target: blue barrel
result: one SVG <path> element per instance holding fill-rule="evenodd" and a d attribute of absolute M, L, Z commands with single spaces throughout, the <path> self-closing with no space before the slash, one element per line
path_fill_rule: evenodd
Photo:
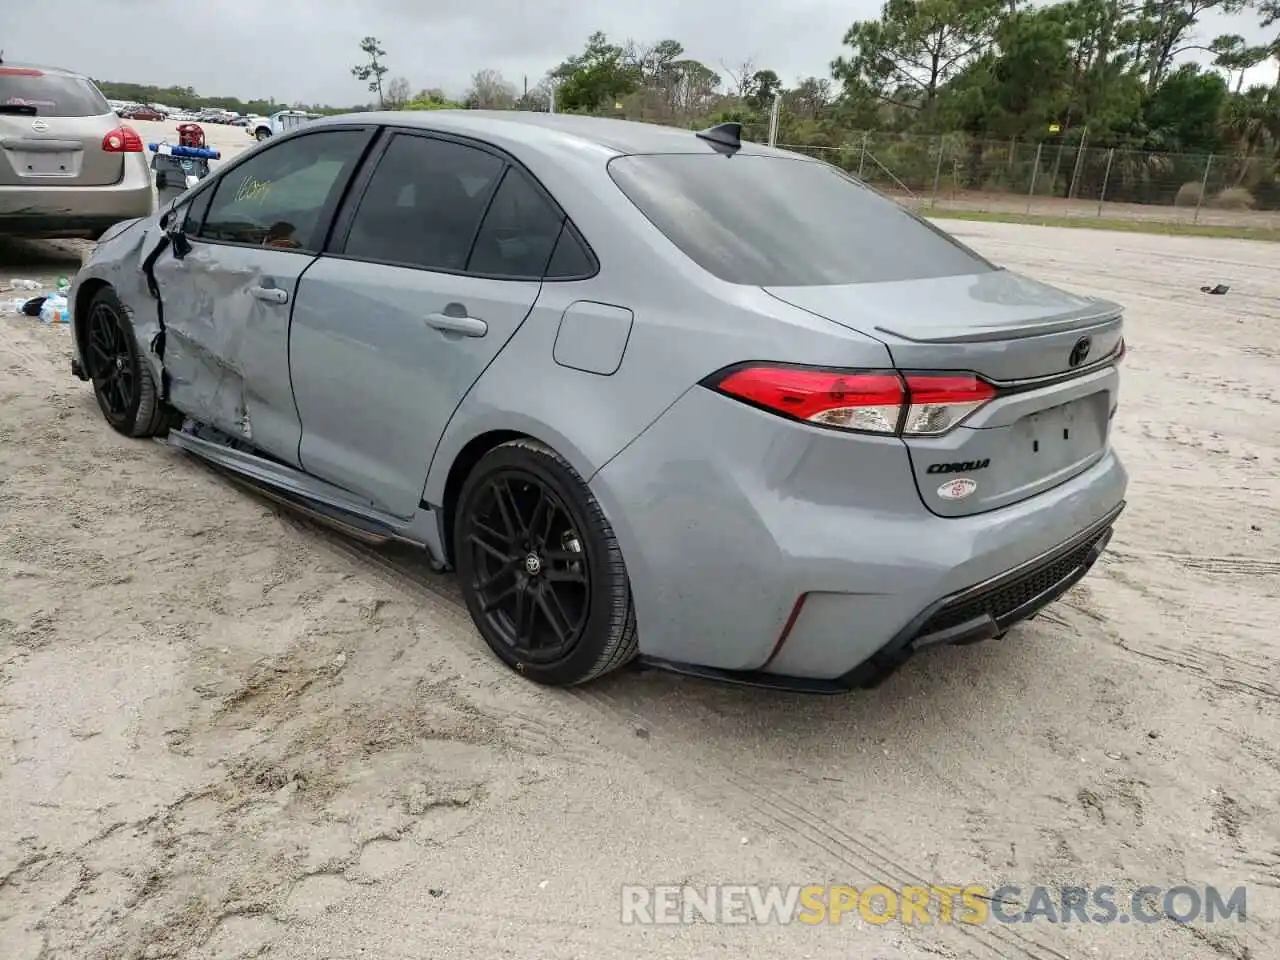
<path fill-rule="evenodd" d="M 171 156 L 180 158 L 195 159 L 220 159 L 220 152 L 210 148 L 202 148 L 177 145 L 167 145 Z M 159 152 L 160 144 L 152 143 L 147 145 L 151 152 Z"/>

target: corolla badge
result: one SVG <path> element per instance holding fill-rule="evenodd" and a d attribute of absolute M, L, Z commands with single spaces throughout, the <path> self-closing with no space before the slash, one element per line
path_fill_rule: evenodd
<path fill-rule="evenodd" d="M 942 499 L 950 501 L 960 500 L 969 497 L 977 490 L 977 482 L 968 478 L 958 478 L 942 484 L 937 490 L 937 495 Z"/>
<path fill-rule="evenodd" d="M 48 131 L 48 126 L 47 122 L 41 119 L 35 119 L 31 125 L 31 129 L 35 132 L 42 133 Z"/>

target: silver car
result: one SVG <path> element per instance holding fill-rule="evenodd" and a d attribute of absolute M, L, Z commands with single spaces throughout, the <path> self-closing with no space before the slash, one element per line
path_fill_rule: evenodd
<path fill-rule="evenodd" d="M 0 61 L 0 234 L 33 237 L 96 237 L 122 219 L 151 215 L 155 205 L 152 179 L 141 136 L 123 122 L 91 80 L 73 72 L 46 67 Z"/>
<path fill-rule="evenodd" d="M 158 437 L 368 542 L 410 541 L 439 568 L 454 568 L 479 633 L 502 661 L 541 684 L 579 684 L 631 661 L 736 682 L 829 693 L 877 683 L 920 649 L 998 637 L 1070 588 L 1096 561 L 1122 508 L 1128 478 L 1110 444 L 1123 346 L 1121 308 L 1009 273 L 829 164 L 742 141 L 737 123 L 696 132 L 606 119 L 515 112 L 366 113 L 318 120 L 237 157 L 152 218 L 121 224 L 105 237 L 73 285 L 76 375 L 91 381 L 106 420 L 127 437 Z"/>

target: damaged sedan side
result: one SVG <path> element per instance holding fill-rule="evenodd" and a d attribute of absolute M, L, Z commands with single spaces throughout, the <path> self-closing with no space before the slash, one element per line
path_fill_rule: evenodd
<path fill-rule="evenodd" d="M 178 198 L 156 217 L 111 230 L 80 273 L 73 290 L 80 376 L 93 381 L 101 403 L 109 398 L 116 371 L 135 376 L 127 333 L 110 315 L 127 317 L 160 403 L 297 466 L 300 426 L 290 387 L 288 347 L 290 304 L 300 276 L 319 254 L 329 207 L 374 133 L 367 129 L 332 130 L 314 150 L 246 154 L 242 176 L 234 169 L 222 178 L 211 178 Z M 134 436 L 153 432 L 147 418 L 107 404 L 103 411 L 114 424 L 136 420 Z M 227 185 L 214 204 L 219 182 Z"/>

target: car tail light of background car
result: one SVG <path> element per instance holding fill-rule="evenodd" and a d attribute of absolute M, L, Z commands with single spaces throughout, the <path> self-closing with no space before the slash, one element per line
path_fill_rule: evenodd
<path fill-rule="evenodd" d="M 109 153 L 139 153 L 143 151 L 143 143 L 139 134 L 132 128 L 126 125 L 122 125 L 106 134 L 102 142 L 103 151 Z"/>
<path fill-rule="evenodd" d="M 947 432 L 994 398 L 998 391 L 990 384 L 971 373 L 904 373 L 895 370 L 849 371 L 762 364 L 735 366 L 712 376 L 703 383 L 721 393 L 770 412 L 803 422 L 855 432 L 903 436 L 936 436 Z"/>

